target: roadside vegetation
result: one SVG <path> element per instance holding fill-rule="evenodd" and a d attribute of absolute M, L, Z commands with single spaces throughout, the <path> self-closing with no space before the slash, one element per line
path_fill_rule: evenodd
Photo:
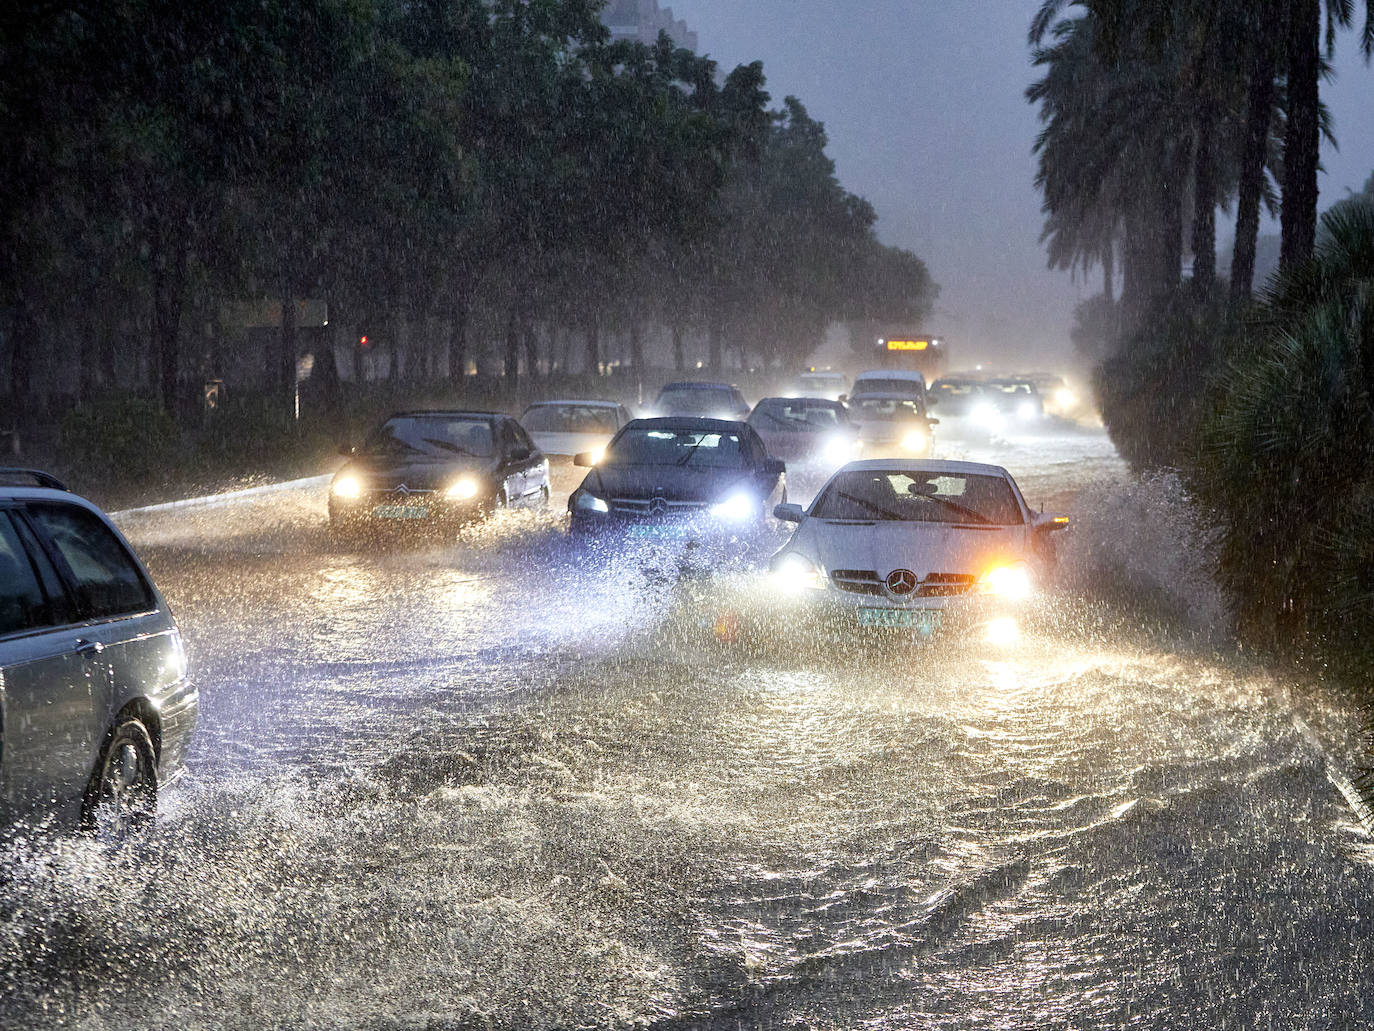
<path fill-rule="evenodd" d="M 45 442 L 91 474 L 137 477 L 133 454 L 158 440 L 195 468 L 238 443 L 243 456 L 312 452 L 309 440 L 389 403 L 432 397 L 508 404 L 551 388 L 638 393 L 650 365 L 711 370 L 796 367 L 834 322 L 920 321 L 937 291 L 920 259 L 877 241 L 873 208 L 838 184 L 823 130 L 795 97 L 773 106 L 758 62 L 727 71 L 662 37 L 655 46 L 612 40 L 599 19 L 601 0 L 225 0 L 219 3 L 83 0 L 54 5 L 23 0 L 0 14 L 0 356 L 0 427 Z M 220 407 L 206 415 L 205 382 L 222 379 Z M 311 360 L 305 399 L 297 422 L 297 385 Z M 227 431 L 252 422 L 264 440 Z M 169 445 L 163 416 L 179 431 Z"/>
<path fill-rule="evenodd" d="M 1077 348 L 1094 363 L 1103 419 L 1123 455 L 1139 473 L 1171 469 L 1220 536 L 1218 576 L 1245 641 L 1286 655 L 1374 673 L 1374 404 L 1374 175 L 1363 191 L 1318 214 L 1317 176 L 1320 141 L 1333 135 L 1318 90 L 1336 37 L 1356 30 L 1367 58 L 1374 50 L 1374 0 L 1220 0 L 1046 0 L 1030 31 L 1040 78 L 1027 92 L 1044 125 L 1036 145 L 1050 265 L 1081 273 L 1102 271 L 1103 292 L 1080 306 L 1074 335 Z M 1280 220 L 1279 269 L 1267 283 L 1255 282 L 1262 210 Z M 1218 269 L 1217 213 L 1235 215 L 1229 271 Z"/>

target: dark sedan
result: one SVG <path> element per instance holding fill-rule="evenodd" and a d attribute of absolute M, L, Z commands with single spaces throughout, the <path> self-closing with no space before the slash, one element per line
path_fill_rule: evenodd
<path fill-rule="evenodd" d="M 570 497 L 571 530 L 575 535 L 617 530 L 631 536 L 653 536 L 736 531 L 761 525 L 782 487 L 785 463 L 770 456 L 758 434 L 744 422 L 684 417 L 633 420 L 619 431 L 581 485 Z M 577 465 L 592 466 L 596 456 L 582 453 L 574 459 Z"/>
<path fill-rule="evenodd" d="M 465 521 L 503 507 L 546 504 L 550 493 L 548 462 L 515 419 L 497 413 L 454 411 L 414 411 L 394 414 L 382 423 L 361 447 L 344 449 L 352 459 L 334 475 L 328 502 L 332 528 L 344 530 L 391 525 L 412 526 Z"/>

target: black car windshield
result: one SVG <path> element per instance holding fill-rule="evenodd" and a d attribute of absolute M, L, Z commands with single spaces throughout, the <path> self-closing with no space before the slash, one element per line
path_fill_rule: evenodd
<path fill-rule="evenodd" d="M 981 525 L 1019 525 L 1024 521 L 1012 487 L 1004 477 L 976 474 L 969 474 L 880 471 L 852 471 L 839 474 L 815 503 L 810 515 L 825 520 L 927 522 Z"/>
<path fill-rule="evenodd" d="M 611 444 L 599 465 L 604 466 L 702 466 L 722 468 L 742 468 L 746 463 L 738 434 L 684 430 L 651 429 L 634 429 L 625 432 Z"/>
<path fill-rule="evenodd" d="M 716 415 L 732 413 L 736 407 L 732 390 L 727 387 L 691 387 L 687 388 L 666 388 L 659 394 L 655 407 L 664 414 L 711 417 Z"/>
<path fill-rule="evenodd" d="M 544 404 L 530 407 L 519 420 L 528 432 L 597 433 L 613 434 L 618 429 L 615 409 L 609 406 Z"/>
<path fill-rule="evenodd" d="M 766 399 L 758 404 L 747 420 L 750 425 L 762 432 L 772 431 L 814 433 L 833 431 L 848 423 L 848 419 L 842 407 L 837 403 L 799 399 Z"/>
<path fill-rule="evenodd" d="M 1031 383 L 1024 381 L 988 381 L 988 388 L 1009 395 L 1019 395 L 1030 396 L 1036 392 L 1034 387 Z"/>
<path fill-rule="evenodd" d="M 850 411 L 854 418 L 860 421 L 912 420 L 924 416 L 924 410 L 920 403 L 912 399 L 879 398 L 875 397 L 858 397 L 850 400 Z"/>
<path fill-rule="evenodd" d="M 399 416 L 388 420 L 370 437 L 361 449 L 363 453 L 377 455 L 413 455 L 427 457 L 469 456 L 486 458 L 494 455 L 492 428 L 487 420 L 473 417 L 427 416 Z"/>

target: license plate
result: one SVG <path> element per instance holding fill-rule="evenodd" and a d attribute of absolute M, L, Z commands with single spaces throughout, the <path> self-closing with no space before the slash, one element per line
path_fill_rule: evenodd
<path fill-rule="evenodd" d="M 878 608 L 859 608 L 858 613 L 858 621 L 860 626 L 914 629 L 923 634 L 931 634 L 940 628 L 942 614 L 941 610 L 923 609 L 914 609 L 910 610 Z"/>
<path fill-rule="evenodd" d="M 425 519 L 428 515 L 428 509 L 422 506 L 381 505 L 373 508 L 373 515 L 378 518 L 391 519 Z"/>
<path fill-rule="evenodd" d="M 626 536 L 633 539 L 679 539 L 687 536 L 690 531 L 685 527 L 669 524 L 631 526 L 626 529 Z"/>

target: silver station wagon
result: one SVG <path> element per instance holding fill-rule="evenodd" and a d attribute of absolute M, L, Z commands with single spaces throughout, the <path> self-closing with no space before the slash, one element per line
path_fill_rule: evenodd
<path fill-rule="evenodd" d="M 0 469 L 0 828 L 23 822 L 69 824 L 78 821 L 86 829 L 117 835 L 153 819 L 159 789 L 180 773 L 195 721 L 199 694 L 188 676 L 181 635 L 166 602 L 124 538 L 96 506 L 76 496 L 47 474 L 30 470 Z"/>

